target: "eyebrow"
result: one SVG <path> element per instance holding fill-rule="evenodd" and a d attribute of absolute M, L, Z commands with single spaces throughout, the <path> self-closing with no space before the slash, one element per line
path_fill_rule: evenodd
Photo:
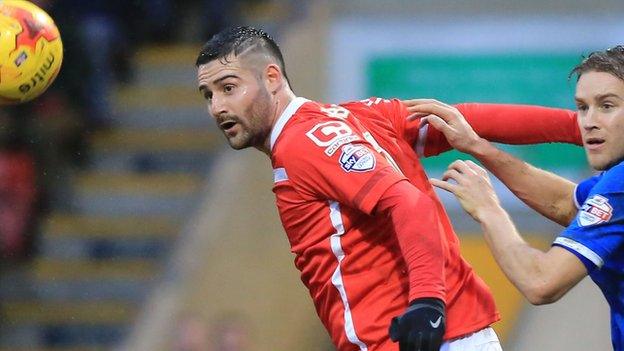
<path fill-rule="evenodd" d="M 232 74 L 228 74 L 213 81 L 212 84 L 217 84 L 222 81 L 229 78 L 240 78 L 236 75 Z M 208 89 L 207 86 L 208 85 L 202 84 L 198 88 L 201 93 L 205 93 L 205 90 Z"/>
<path fill-rule="evenodd" d="M 621 99 L 621 97 L 613 93 L 607 93 L 605 94 L 597 95 L 596 98 L 598 100 L 602 100 L 607 98 L 612 97 L 616 98 Z"/>
<path fill-rule="evenodd" d="M 604 99 L 612 97 L 622 100 L 622 98 L 616 94 L 612 93 L 604 93 L 606 94 L 602 94 L 595 96 L 596 100 L 604 100 Z M 575 101 L 584 101 L 584 99 L 577 96 L 575 96 Z"/>
<path fill-rule="evenodd" d="M 226 75 L 217 79 L 212 82 L 214 84 L 216 84 L 220 82 L 229 78 L 239 78 L 239 76 L 233 74 L 229 74 L 227 75 Z"/>

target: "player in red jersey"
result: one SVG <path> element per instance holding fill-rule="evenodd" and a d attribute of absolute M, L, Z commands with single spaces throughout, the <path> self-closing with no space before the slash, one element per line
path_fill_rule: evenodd
<path fill-rule="evenodd" d="M 206 43 L 197 60 L 199 89 L 207 100 L 210 113 L 234 149 L 254 147 L 270 156 L 273 168 L 276 203 L 303 282 L 309 290 L 319 316 L 339 350 L 397 351 L 397 342 L 399 351 L 426 350 L 501 350 L 498 338 L 489 326 L 499 319 L 491 292 L 460 254 L 459 243 L 441 203 L 435 194 L 416 154 L 431 155 L 451 148 L 443 136 L 433 128 L 420 127 L 417 121 L 408 120 L 409 112 L 400 101 L 375 98 L 338 105 L 326 105 L 295 96 L 286 75 L 281 52 L 273 40 L 263 31 L 247 27 L 240 27 L 219 33 Z M 574 114 L 569 111 L 526 106 L 466 104 L 457 106 L 480 136 L 495 141 L 513 143 L 556 141 L 580 143 Z"/>

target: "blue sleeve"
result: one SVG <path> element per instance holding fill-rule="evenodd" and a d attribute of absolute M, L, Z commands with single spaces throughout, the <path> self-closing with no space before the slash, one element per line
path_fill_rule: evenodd
<path fill-rule="evenodd" d="M 599 267 L 598 264 L 602 265 L 603 263 L 602 258 L 596 259 L 597 255 L 592 252 L 588 254 L 591 250 L 586 247 L 581 247 L 582 245 L 575 241 L 566 237 L 559 235 L 561 236 L 557 237 L 553 243 L 553 246 L 557 246 L 561 247 L 565 249 L 576 256 L 583 264 L 586 268 L 589 274 Z M 586 258 L 591 256 L 592 259 Z M 593 262 L 597 261 L 597 265 Z M 593 258 L 592 254 L 595 255 Z"/>
<path fill-rule="evenodd" d="M 600 179 L 603 175 L 597 175 L 592 177 L 585 180 L 577 185 L 575 189 L 574 200 L 576 206 L 579 210 L 587 198 L 591 190 L 596 184 Z"/>
<path fill-rule="evenodd" d="M 575 219 L 559 236 L 553 244 L 565 248 L 581 258 L 590 273 L 595 269 L 603 266 L 606 261 L 620 250 L 624 244 L 624 171 L 624 166 L 620 169 L 606 172 L 590 190 Z"/>

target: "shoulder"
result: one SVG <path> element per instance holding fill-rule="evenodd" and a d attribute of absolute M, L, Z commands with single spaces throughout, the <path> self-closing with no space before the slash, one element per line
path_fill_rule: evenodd
<path fill-rule="evenodd" d="M 576 187 L 574 193 L 574 202 L 577 209 L 581 209 L 581 204 L 585 202 L 589 194 L 602 177 L 602 174 L 598 174 L 584 180 L 579 183 Z"/>
<path fill-rule="evenodd" d="M 615 182 L 613 181 L 619 180 L 620 185 L 624 184 L 624 161 L 623 161 L 612 167 L 604 173 L 604 178 L 608 178 L 610 182 Z"/>
<path fill-rule="evenodd" d="M 591 178 L 587 181 L 597 181 L 583 202 L 577 215 L 577 219 L 578 225 L 582 227 L 591 226 L 598 224 L 620 223 L 624 218 L 624 164 L 620 163 L 596 177 Z"/>
<path fill-rule="evenodd" d="M 345 120 L 329 117 L 325 114 L 318 114 L 313 118 L 295 119 L 289 123 L 280 137 L 273 150 L 273 159 L 283 164 L 287 164 L 291 165 L 313 163 L 321 159 L 330 158 L 344 145 L 355 141 L 362 140 L 360 136 L 352 125 Z"/>
<path fill-rule="evenodd" d="M 380 112 L 385 115 L 394 114 L 400 114 L 406 112 L 406 108 L 400 100 L 396 99 L 388 99 L 377 97 L 371 97 L 362 100 L 346 102 L 339 105 L 351 110 L 356 111 L 354 110 L 364 111 L 362 110 L 376 111 Z"/>
<path fill-rule="evenodd" d="M 624 192 L 624 161 L 623 161 L 607 170 L 601 174 L 596 184 L 592 190 L 592 193 L 617 193 Z"/>

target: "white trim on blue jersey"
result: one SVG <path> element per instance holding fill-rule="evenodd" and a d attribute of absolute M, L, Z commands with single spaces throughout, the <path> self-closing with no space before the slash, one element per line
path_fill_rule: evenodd
<path fill-rule="evenodd" d="M 597 254 L 592 250 L 580 243 L 571 239 L 564 237 L 557 237 L 554 242 L 554 244 L 560 245 L 570 249 L 578 253 L 589 260 L 593 263 L 600 269 L 604 264 L 604 260 Z"/>
<path fill-rule="evenodd" d="M 573 198 L 574 204 L 578 211 L 583 206 L 579 203 L 578 198 L 578 193 L 577 193 L 579 186 L 579 184 L 578 183 L 575 187 L 573 195 Z"/>

